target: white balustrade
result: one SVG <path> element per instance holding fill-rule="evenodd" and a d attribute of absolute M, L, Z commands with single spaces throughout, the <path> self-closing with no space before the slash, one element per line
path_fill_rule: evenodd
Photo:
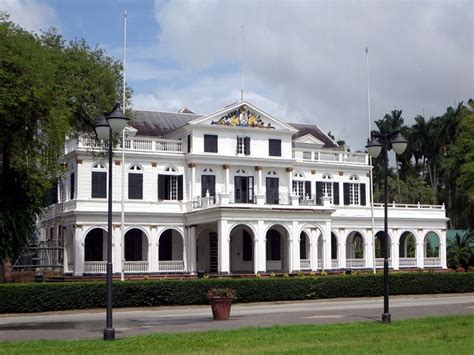
<path fill-rule="evenodd" d="M 331 261 L 331 265 L 333 269 L 335 269 L 339 268 L 339 263 L 338 259 L 332 259 Z"/>
<path fill-rule="evenodd" d="M 173 153 L 182 153 L 182 141 L 178 140 L 167 139 L 145 138 L 138 138 L 126 139 L 124 143 L 124 149 L 132 151 L 151 151 Z M 98 149 L 104 150 L 107 146 L 107 143 L 100 142 L 93 138 L 85 137 L 81 137 L 77 140 L 71 139 L 66 143 L 65 148 L 66 153 L 67 153 L 73 150 L 77 147 L 81 148 Z M 121 143 L 114 149 L 122 149 L 122 145 Z"/>
<path fill-rule="evenodd" d="M 138 273 L 149 272 L 149 262 L 147 261 L 125 261 L 124 264 L 124 273 Z"/>
<path fill-rule="evenodd" d="M 106 261 L 85 261 L 84 264 L 84 273 L 106 273 L 107 263 Z"/>
<path fill-rule="evenodd" d="M 361 268 L 365 268 L 365 260 L 363 259 L 347 259 L 346 262 L 346 268 L 349 269 Z"/>
<path fill-rule="evenodd" d="M 424 267 L 441 267 L 441 258 L 437 257 L 426 257 L 428 258 L 424 258 Z"/>
<path fill-rule="evenodd" d="M 266 263 L 266 270 L 269 271 L 281 271 L 282 269 L 282 261 L 280 260 L 267 260 Z"/>
<path fill-rule="evenodd" d="M 169 261 L 159 261 L 159 272 L 183 272 L 185 271 L 184 266 L 184 261 L 182 260 L 173 260 Z"/>
<path fill-rule="evenodd" d="M 383 268 L 384 266 L 384 259 L 382 258 L 376 258 L 376 268 Z M 390 258 L 388 258 L 388 266 L 391 267 L 392 267 L 392 259 Z"/>
<path fill-rule="evenodd" d="M 417 267 L 416 258 L 400 258 L 399 261 L 399 266 L 400 268 L 405 267 Z"/>
<path fill-rule="evenodd" d="M 317 267 L 318 269 L 322 269 L 322 259 L 318 259 L 317 262 Z"/>
<path fill-rule="evenodd" d="M 300 269 L 303 270 L 310 270 L 310 260 L 308 259 L 300 259 Z"/>

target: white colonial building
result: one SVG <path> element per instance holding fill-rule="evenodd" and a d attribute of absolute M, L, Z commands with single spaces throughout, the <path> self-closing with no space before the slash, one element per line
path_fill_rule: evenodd
<path fill-rule="evenodd" d="M 197 115 L 185 109 L 178 113 L 135 111 L 132 125 L 138 132 L 114 150 L 113 165 L 113 268 L 115 273 L 218 273 L 222 274 L 367 269 L 384 265 L 380 253 L 380 239 L 383 226 L 383 205 L 374 205 L 375 239 L 372 232 L 369 179 L 370 166 L 367 153 L 348 153 L 315 125 L 293 124 L 272 116 L 248 102 L 238 102 L 210 115 Z M 58 241 L 64 248 L 62 261 L 65 274 L 79 275 L 106 273 L 107 185 L 107 158 L 95 140 L 81 138 L 67 140 L 64 157 L 65 171 L 58 188 L 58 202 L 49 208 L 40 224 L 41 238 Z M 446 268 L 446 216 L 444 206 L 394 204 L 389 205 L 389 259 L 391 268 Z M 124 229 L 121 228 L 122 194 L 124 198 Z"/>

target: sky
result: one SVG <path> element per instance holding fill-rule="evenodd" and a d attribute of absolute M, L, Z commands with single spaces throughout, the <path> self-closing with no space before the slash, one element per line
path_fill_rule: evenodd
<path fill-rule="evenodd" d="M 32 32 L 56 27 L 66 39 L 84 38 L 91 46 L 97 45 L 118 59 L 123 59 L 123 13 L 127 10 L 127 83 L 133 90 L 133 108 L 174 112 L 185 106 L 197 113 L 211 113 L 240 100 L 242 52 L 242 24 L 244 28 L 244 99 L 286 122 L 314 123 L 341 140 L 345 140 L 353 150 L 362 149 L 366 143 L 369 127 L 367 95 L 367 46 L 369 50 L 369 69 L 371 124 L 394 109 L 402 109 L 406 124 L 413 124 L 415 116 L 422 114 L 427 118 L 443 114 L 447 108 L 474 97 L 474 0 L 386 1 L 234 0 L 211 1 L 93 0 L 0 0 L 0 10 L 9 12 L 11 20 Z"/>

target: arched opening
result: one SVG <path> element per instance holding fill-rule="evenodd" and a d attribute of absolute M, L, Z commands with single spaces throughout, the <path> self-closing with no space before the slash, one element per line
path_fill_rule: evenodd
<path fill-rule="evenodd" d="M 440 250 L 440 239 L 436 232 L 429 232 L 425 235 L 424 242 L 424 267 L 441 267 Z"/>
<path fill-rule="evenodd" d="M 88 232 L 85 238 L 84 245 L 84 273 L 106 273 L 107 245 L 107 238 L 106 231 L 100 228 L 94 228 Z"/>
<path fill-rule="evenodd" d="M 218 273 L 218 241 L 217 232 L 213 229 L 207 228 L 201 231 L 200 231 L 196 239 L 196 264 L 198 273 Z"/>
<path fill-rule="evenodd" d="M 304 232 L 304 231 L 300 233 L 300 269 L 303 270 L 309 270 L 311 269 L 310 258 L 310 242 L 309 237 L 306 232 Z"/>
<path fill-rule="evenodd" d="M 400 238 L 399 249 L 399 257 L 400 267 L 416 267 L 416 239 L 413 233 L 407 231 L 402 234 Z"/>
<path fill-rule="evenodd" d="M 254 273 L 254 236 L 252 230 L 248 227 L 244 225 L 238 225 L 233 228 L 230 233 L 230 271 L 233 273 Z"/>
<path fill-rule="evenodd" d="M 331 232 L 331 259 L 337 261 L 338 257 L 338 242 L 336 234 L 333 232 Z"/>
<path fill-rule="evenodd" d="M 365 256 L 364 239 L 361 233 L 355 231 L 348 234 L 346 245 L 346 268 L 365 268 Z"/>
<path fill-rule="evenodd" d="M 323 257 L 324 252 L 323 247 L 323 237 L 322 233 L 319 232 L 318 234 L 317 243 L 317 267 L 319 270 L 323 269 L 323 261 L 324 255 Z"/>
<path fill-rule="evenodd" d="M 159 272 L 184 272 L 184 261 L 183 238 L 180 232 L 174 229 L 165 229 L 161 234 L 159 238 L 158 249 L 158 256 Z"/>
<path fill-rule="evenodd" d="M 288 272 L 289 268 L 288 242 L 287 233 L 285 229 L 281 226 L 275 225 L 268 230 L 266 234 L 266 270 L 272 272 Z"/>
<path fill-rule="evenodd" d="M 388 243 L 387 248 L 388 255 L 387 256 L 389 259 L 389 266 L 391 266 L 391 240 L 390 235 L 387 235 L 387 239 L 383 236 L 385 235 L 384 231 L 380 231 L 376 233 L 375 238 L 375 257 L 376 267 L 381 268 L 384 266 L 384 261 L 385 243 Z"/>
<path fill-rule="evenodd" d="M 129 230 L 125 233 L 124 240 L 124 272 L 129 273 L 136 273 L 147 272 L 149 271 L 148 260 L 148 241 L 147 237 L 139 228 L 134 228 Z"/>

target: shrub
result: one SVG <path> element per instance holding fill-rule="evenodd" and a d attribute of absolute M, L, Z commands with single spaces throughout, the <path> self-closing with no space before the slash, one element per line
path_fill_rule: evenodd
<path fill-rule="evenodd" d="M 238 302 L 255 302 L 334 298 L 341 297 L 383 296 L 383 275 L 359 275 L 312 278 L 285 277 L 242 279 L 207 279 L 143 281 L 115 281 L 113 285 L 113 307 L 138 307 L 168 305 L 208 304 L 207 293 L 211 288 L 231 288 L 239 295 Z M 0 284 L 0 313 L 16 313 L 79 309 L 102 308 L 106 307 L 106 282 L 57 282 L 49 283 Z M 390 277 L 390 295 L 474 292 L 474 273 L 456 273 L 393 273 Z"/>
<path fill-rule="evenodd" d="M 207 296 L 208 299 L 217 298 L 229 298 L 233 300 L 237 299 L 236 298 L 236 291 L 230 288 L 213 288 L 208 291 Z"/>

